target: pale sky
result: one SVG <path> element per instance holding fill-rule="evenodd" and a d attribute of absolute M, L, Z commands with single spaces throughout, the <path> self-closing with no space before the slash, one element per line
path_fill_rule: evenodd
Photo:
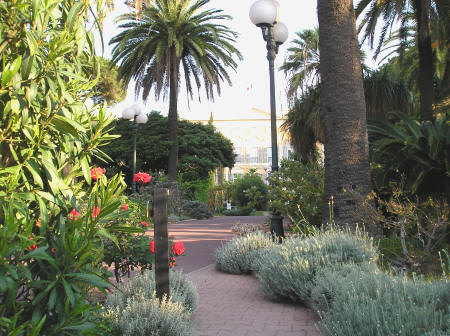
<path fill-rule="evenodd" d="M 210 6 L 219 9 L 223 9 L 225 14 L 230 14 L 234 18 L 225 24 L 240 34 L 237 43 L 237 47 L 241 52 L 244 59 L 239 63 L 236 74 L 230 70 L 233 84 L 231 88 L 223 82 L 221 96 L 216 96 L 214 102 L 208 101 L 201 91 L 201 103 L 198 102 L 198 95 L 195 95 L 188 108 L 185 90 L 181 89 L 178 104 L 178 112 L 181 117 L 187 119 L 195 119 L 208 118 L 212 110 L 214 116 L 223 116 L 229 114 L 244 113 L 253 107 L 266 111 L 270 111 L 268 62 L 266 58 L 266 45 L 263 40 L 260 28 L 253 25 L 249 18 L 249 8 L 256 0 L 210 0 Z M 277 113 L 287 112 L 287 103 L 285 95 L 286 87 L 286 80 L 283 72 L 277 70 L 285 58 L 287 49 L 296 32 L 304 29 L 313 28 L 318 25 L 316 8 L 317 0 L 277 0 L 280 4 L 280 21 L 286 24 L 290 33 L 288 39 L 280 48 L 275 64 Z M 134 83 L 129 86 L 126 100 L 112 108 L 113 114 L 120 115 L 123 109 L 135 103 L 139 104 L 145 111 L 158 110 L 167 115 L 168 101 L 163 101 L 162 95 L 160 101 L 155 101 L 153 92 L 151 92 L 146 104 L 141 101 L 135 101 L 134 88 Z M 103 36 L 105 41 L 105 51 L 102 57 L 111 58 L 111 47 L 107 45 L 110 39 L 120 31 L 115 25 L 114 20 L 117 16 L 130 10 L 121 0 L 114 1 L 115 8 L 113 13 L 109 13 L 104 22 Z M 101 46 L 97 41 L 97 53 L 101 56 Z"/>

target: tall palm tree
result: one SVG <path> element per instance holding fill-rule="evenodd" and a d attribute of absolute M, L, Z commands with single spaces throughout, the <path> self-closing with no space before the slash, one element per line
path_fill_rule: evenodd
<path fill-rule="evenodd" d="M 365 27 L 364 38 L 368 38 L 369 44 L 373 47 L 375 36 L 377 29 L 377 20 L 382 16 L 384 23 L 382 28 L 376 53 L 378 54 L 386 37 L 391 30 L 392 25 L 397 21 L 401 24 L 400 32 L 407 32 L 409 25 L 413 24 L 416 30 L 416 45 L 418 50 L 419 62 L 419 76 L 420 110 L 422 120 L 432 120 L 433 116 L 433 105 L 434 90 L 433 75 L 434 71 L 433 66 L 433 57 L 430 26 L 432 18 L 435 17 L 442 23 L 442 27 L 447 30 L 448 26 L 449 9 L 448 0 L 360 0 L 356 8 L 356 13 L 358 17 L 365 12 L 359 30 Z M 448 31 L 445 32 L 447 39 L 448 37 Z M 401 43 L 401 47 L 405 44 Z"/>
<path fill-rule="evenodd" d="M 236 69 L 237 65 L 234 57 L 243 58 L 234 45 L 237 34 L 221 23 L 232 18 L 222 13 L 220 9 L 204 9 L 210 0 L 153 0 L 148 6 L 144 4 L 138 16 L 134 13 L 125 14 L 119 17 L 117 22 L 123 22 L 119 27 L 125 29 L 111 40 L 109 44 L 114 44 L 112 61 L 116 64 L 120 64 L 119 77 L 127 83 L 134 78 L 136 95 L 141 94 L 145 102 L 153 88 L 157 100 L 163 94 L 164 99 L 169 91 L 169 136 L 172 143 L 169 154 L 168 171 L 169 180 L 177 181 L 178 146 L 177 133 L 178 114 L 177 109 L 178 94 L 182 75 L 189 99 L 193 99 L 193 79 L 199 91 L 203 84 L 207 99 L 214 99 L 214 88 L 220 95 L 221 81 L 231 83 L 227 68 Z"/>
<path fill-rule="evenodd" d="M 318 26 L 314 29 L 307 29 L 297 32 L 296 33 L 296 38 L 291 41 L 291 45 L 287 50 L 287 56 L 280 70 L 283 70 L 288 77 L 288 98 L 295 98 L 300 88 L 302 94 L 309 87 L 317 85 L 320 81 L 319 70 L 319 64 L 320 60 L 319 51 L 319 35 Z"/>
<path fill-rule="evenodd" d="M 357 39 L 355 17 L 352 0 L 318 0 L 319 38 L 321 84 L 322 91 L 321 98 L 321 107 L 324 123 L 325 195 L 327 202 L 333 195 L 334 201 L 334 220 L 339 225 L 347 224 L 354 228 L 358 222 L 354 213 L 357 203 L 352 195 L 352 191 L 357 192 L 364 198 L 371 190 L 368 154 L 368 143 L 366 119 L 366 112 L 359 47 Z M 366 227 L 368 231 L 375 236 L 379 230 L 375 227 Z M 327 211 L 324 209 L 324 219 L 328 219 L 326 215 Z"/>

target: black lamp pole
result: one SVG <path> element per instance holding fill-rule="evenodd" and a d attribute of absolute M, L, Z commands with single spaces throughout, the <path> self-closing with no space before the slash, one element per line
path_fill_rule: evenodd
<path fill-rule="evenodd" d="M 263 24 L 259 24 L 262 31 L 263 37 L 266 42 L 267 52 L 267 58 L 269 62 L 270 92 L 270 100 L 271 132 L 272 160 L 272 173 L 278 171 L 278 158 L 277 135 L 276 112 L 275 90 L 274 67 L 274 61 L 278 52 L 279 44 L 275 42 L 273 31 L 273 25 Z M 270 226 L 270 230 L 273 236 L 279 237 L 280 242 L 284 235 L 284 231 L 282 221 L 282 217 L 278 211 L 274 209 L 272 213 Z"/>
<path fill-rule="evenodd" d="M 138 124 L 136 118 L 137 120 L 137 115 L 134 115 L 133 124 L 132 122 L 131 128 L 132 126 L 133 142 L 133 147 L 132 166 L 133 177 L 132 186 L 132 193 L 136 193 L 136 182 L 134 179 L 134 177 L 136 173 L 136 146 L 137 136 Z"/>

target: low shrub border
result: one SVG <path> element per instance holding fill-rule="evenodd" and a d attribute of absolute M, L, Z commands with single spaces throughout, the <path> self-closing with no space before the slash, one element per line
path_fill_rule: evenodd
<path fill-rule="evenodd" d="M 353 335 L 367 336 L 378 335 L 448 335 L 450 331 L 450 283 L 445 272 L 442 280 L 427 281 L 421 278 L 410 278 L 403 274 L 390 273 L 380 270 L 376 264 L 378 253 L 371 240 L 365 234 L 331 230 L 319 232 L 316 236 L 303 239 L 299 238 L 286 239 L 282 245 L 275 244 L 263 246 L 254 245 L 257 235 L 251 234 L 235 238 L 217 250 L 216 268 L 225 272 L 244 273 L 256 270 L 263 289 L 267 296 L 276 300 L 288 300 L 310 306 L 319 313 L 320 319 L 319 325 L 324 335 L 348 336 Z M 245 268 L 248 259 L 251 259 L 252 268 Z"/>

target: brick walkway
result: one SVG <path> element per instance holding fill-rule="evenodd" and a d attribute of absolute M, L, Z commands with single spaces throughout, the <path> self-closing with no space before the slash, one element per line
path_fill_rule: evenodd
<path fill-rule="evenodd" d="M 298 306 L 282 303 L 271 302 L 265 298 L 259 286 L 258 280 L 253 276 L 224 274 L 215 270 L 213 264 L 202 269 L 189 273 L 189 276 L 196 286 L 200 296 L 199 305 L 193 317 L 196 325 L 196 335 L 201 336 L 304 336 L 321 336 L 315 325 L 317 318 L 311 310 Z"/>
<path fill-rule="evenodd" d="M 192 220 L 169 224 L 169 233 L 175 235 L 175 239 L 183 241 L 187 255 L 177 258 L 178 268 L 184 271 L 196 285 L 199 295 L 199 305 L 193 317 L 196 325 L 195 335 L 203 336 L 321 336 L 315 325 L 317 317 L 311 310 L 298 306 L 272 302 L 265 298 L 258 281 L 254 276 L 225 274 L 214 270 L 214 251 L 225 242 L 232 238 L 231 226 L 236 223 L 263 223 L 265 216 L 250 216 L 248 217 L 216 217 L 205 220 Z"/>

